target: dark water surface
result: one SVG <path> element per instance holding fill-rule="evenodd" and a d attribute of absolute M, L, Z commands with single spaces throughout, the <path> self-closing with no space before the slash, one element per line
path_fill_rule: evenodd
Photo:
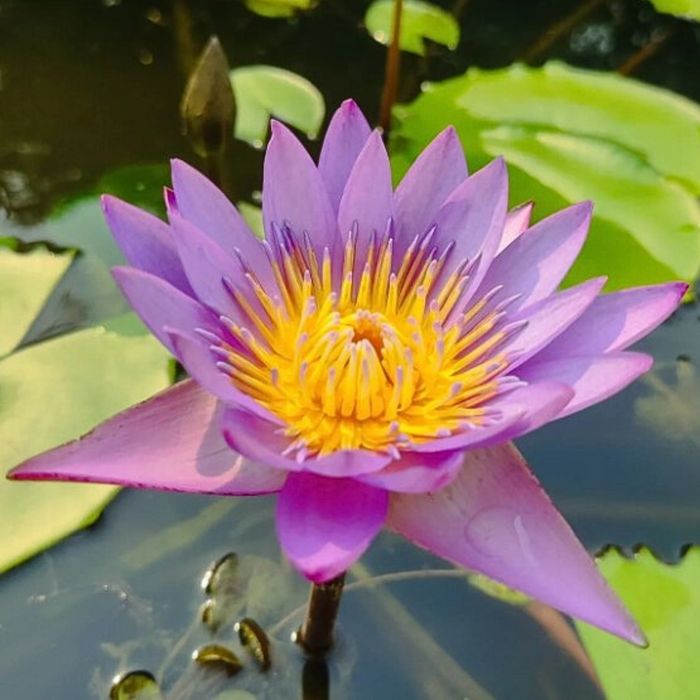
<path fill-rule="evenodd" d="M 273 529 L 273 499 L 229 499 L 124 491 L 94 526 L 0 578 L 0 699 L 73 700 L 107 697 L 110 679 L 118 672 L 143 668 L 163 679 L 170 698 L 214 698 L 224 690 L 245 689 L 259 698 L 300 698 L 302 659 L 288 640 L 300 617 L 277 624 L 306 599 L 305 586 L 282 560 Z M 72 200 L 71 217 L 61 235 L 77 237 L 109 259 L 113 252 L 91 236 L 100 219 L 91 196 L 75 208 L 76 196 L 92 191 L 106 174 L 134 164 L 163 164 L 176 155 L 197 163 L 179 129 L 178 106 L 186 69 L 210 32 L 218 32 L 233 66 L 264 63 L 292 69 L 314 82 L 323 91 L 329 113 L 345 97 L 354 96 L 370 116 L 377 112 L 385 50 L 369 38 L 360 23 L 368 2 L 326 0 L 315 13 L 293 21 L 260 19 L 234 0 L 137 2 L 125 0 L 1 1 L 0 11 L 0 200 L 8 214 L 1 233 L 38 241 L 56 230 L 56 211 Z M 428 570 L 448 568 L 439 560 L 384 532 L 364 558 L 343 601 L 339 647 L 330 666 L 332 698 L 597 698 L 600 693 L 573 659 L 559 648 L 528 608 L 510 607 L 475 590 L 462 578 L 433 575 Z M 627 549 L 644 542 L 665 559 L 675 560 L 684 544 L 700 541 L 700 327 L 698 306 L 692 303 L 638 348 L 655 356 L 655 370 L 613 400 L 530 435 L 518 443 L 548 491 L 591 552 L 611 542 Z M 456 74 L 472 64 L 495 68 L 527 55 L 534 64 L 555 56 L 579 65 L 604 69 L 618 68 L 650 40 L 669 34 L 659 51 L 636 70 L 635 75 L 700 100 L 697 28 L 657 15 L 640 0 L 581 3 L 566 1 L 460 0 L 463 40 L 457 52 L 405 58 L 404 97 L 412 97 L 422 81 Z M 254 577 L 238 614 L 254 616 L 274 635 L 276 656 L 271 674 L 259 674 L 228 627 L 219 636 L 246 660 L 247 669 L 233 679 L 194 669 L 189 655 L 209 637 L 199 618 L 204 595 L 198 583 L 210 562 L 233 550 Z M 28 337 L 27 342 L 91 322 L 107 311 L 119 312 L 122 302 L 109 292 L 94 296 L 99 282 L 83 259 Z M 235 197 L 250 201 L 261 180 L 262 153 L 236 142 L 227 160 Z M 423 577 L 371 587 L 361 582 L 372 575 L 423 570 Z M 590 12 L 567 29 L 546 28 L 587 4 Z"/>

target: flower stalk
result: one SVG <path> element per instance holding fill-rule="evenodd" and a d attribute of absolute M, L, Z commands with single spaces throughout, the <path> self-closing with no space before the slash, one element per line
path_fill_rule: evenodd
<path fill-rule="evenodd" d="M 403 0 L 394 0 L 394 11 L 392 25 L 392 37 L 387 56 L 384 85 L 382 95 L 378 127 L 382 130 L 384 142 L 388 141 L 391 125 L 391 118 L 393 106 L 396 100 L 400 68 L 400 61 L 401 57 L 400 42 L 403 5 Z"/>
<path fill-rule="evenodd" d="M 296 641 L 303 648 L 305 652 L 311 655 L 323 655 L 332 647 L 334 630 L 343 591 L 345 579 L 345 573 L 323 584 L 312 584 L 305 619 L 297 634 Z"/>

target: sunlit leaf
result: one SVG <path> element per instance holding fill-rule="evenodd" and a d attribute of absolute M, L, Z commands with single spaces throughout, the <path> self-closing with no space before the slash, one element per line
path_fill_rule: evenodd
<path fill-rule="evenodd" d="M 656 9 L 660 12 L 671 14 L 689 19 L 700 20 L 700 0 L 650 0 Z"/>
<path fill-rule="evenodd" d="M 254 13 L 264 17 L 277 18 L 291 17 L 301 11 L 306 11 L 314 9 L 318 5 L 318 0 L 242 0 L 247 8 Z"/>
<path fill-rule="evenodd" d="M 511 203 L 536 200 L 535 216 L 537 220 L 573 202 L 591 198 L 597 206 L 589 239 L 567 282 L 572 283 L 586 277 L 608 274 L 610 289 L 680 278 L 692 280 L 700 268 L 700 208 L 696 199 L 700 191 L 700 106 L 671 93 L 619 76 L 571 68 L 555 62 L 537 69 L 517 66 L 495 71 L 470 70 L 463 76 L 430 86 L 414 103 L 397 108 L 398 126 L 392 133 L 393 166 L 397 176 L 404 172 L 426 143 L 449 123 L 456 126 L 474 172 L 497 155 L 506 155 L 511 179 Z"/>
<path fill-rule="evenodd" d="M 129 317 L 114 324 L 80 331 L 21 350 L 0 361 L 0 474 L 28 457 L 85 433 L 102 420 L 166 387 L 170 380 L 168 354 L 152 336 Z M 0 529 L 3 533 L 3 545 L 0 551 L 0 571 L 8 569 L 93 521 L 117 491 L 115 487 L 71 484 L 17 483 L 0 479 Z"/>
<path fill-rule="evenodd" d="M 8 248 L 0 247 L 0 329 L 0 357 L 10 352 L 20 343 L 57 283 L 67 270 L 74 256 L 68 253 L 59 255 L 40 249 L 24 254 L 15 253 Z"/>
<path fill-rule="evenodd" d="M 264 229 L 262 215 L 262 211 L 260 207 L 241 200 L 238 204 L 238 208 L 241 214 L 250 228 L 260 239 L 264 239 Z"/>
<path fill-rule="evenodd" d="M 439 7 L 420 0 L 404 0 L 401 24 L 400 46 L 402 50 L 424 56 L 426 52 L 424 40 L 426 39 L 453 49 L 458 45 L 460 37 L 459 25 L 453 16 Z M 368 9 L 364 19 L 367 30 L 376 41 L 386 45 L 390 43 L 393 35 L 394 0 L 376 0 Z"/>
<path fill-rule="evenodd" d="M 322 124 L 325 112 L 325 104 L 322 95 L 314 85 L 304 78 L 290 71 L 270 66 L 259 65 L 233 69 L 230 74 L 237 107 L 236 123 L 234 131 L 235 137 L 261 148 L 267 136 L 270 118 L 274 117 L 302 131 L 311 138 L 315 138 Z"/>
<path fill-rule="evenodd" d="M 689 550 L 679 565 L 668 565 L 658 561 L 648 550 L 643 549 L 630 561 L 615 550 L 609 551 L 600 561 L 601 570 L 635 617 L 648 637 L 649 645 L 648 649 L 640 649 L 581 622 L 575 622 L 599 675 L 607 697 L 617 700 L 645 698 L 700 698 L 700 677 L 696 670 L 700 645 L 700 549 L 695 547 Z"/>

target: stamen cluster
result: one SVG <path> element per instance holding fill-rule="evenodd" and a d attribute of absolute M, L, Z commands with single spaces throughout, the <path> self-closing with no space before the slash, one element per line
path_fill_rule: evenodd
<path fill-rule="evenodd" d="M 357 231 L 349 231 L 342 257 L 335 266 L 327 246 L 320 262 L 307 235 L 301 242 L 289 228 L 275 228 L 274 235 L 265 243 L 280 295 L 270 296 L 251 269 L 245 273 L 254 295 L 244 295 L 232 283 L 228 285 L 233 299 L 250 323 L 248 328 L 225 317 L 221 319 L 236 342 L 221 342 L 212 349 L 222 358 L 218 365 L 241 391 L 245 392 L 283 420 L 285 434 L 293 439 L 287 451 L 296 453 L 298 461 L 312 455 L 322 456 L 338 450 L 362 448 L 396 454 L 402 446 L 421 442 L 486 424 L 495 418 L 487 403 L 502 391 L 518 384 L 516 378 L 505 376 L 511 358 L 498 349 L 522 324 L 505 325 L 505 308 L 513 299 L 495 303 L 500 286 L 463 308 L 474 264 L 464 261 L 448 276 L 442 273 L 453 246 L 439 252 L 432 244 L 435 228 L 414 239 L 404 253 L 397 257 L 391 219 L 382 237 L 373 236 L 364 255 L 357 252 Z"/>

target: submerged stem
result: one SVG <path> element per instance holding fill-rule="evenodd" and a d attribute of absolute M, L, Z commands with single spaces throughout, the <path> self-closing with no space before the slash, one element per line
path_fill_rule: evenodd
<path fill-rule="evenodd" d="M 308 654 L 322 654 L 328 651 L 333 643 L 333 633 L 342 595 L 345 579 L 345 573 L 323 584 L 312 584 L 307 607 L 306 617 L 297 635 L 297 641 Z"/>
<path fill-rule="evenodd" d="M 391 124 L 391 116 L 396 97 L 400 68 L 401 53 L 400 48 L 401 25 L 403 6 L 403 0 L 394 0 L 394 8 L 391 43 L 388 50 L 385 72 L 385 77 L 378 126 L 382 129 L 384 141 L 388 140 Z"/>

